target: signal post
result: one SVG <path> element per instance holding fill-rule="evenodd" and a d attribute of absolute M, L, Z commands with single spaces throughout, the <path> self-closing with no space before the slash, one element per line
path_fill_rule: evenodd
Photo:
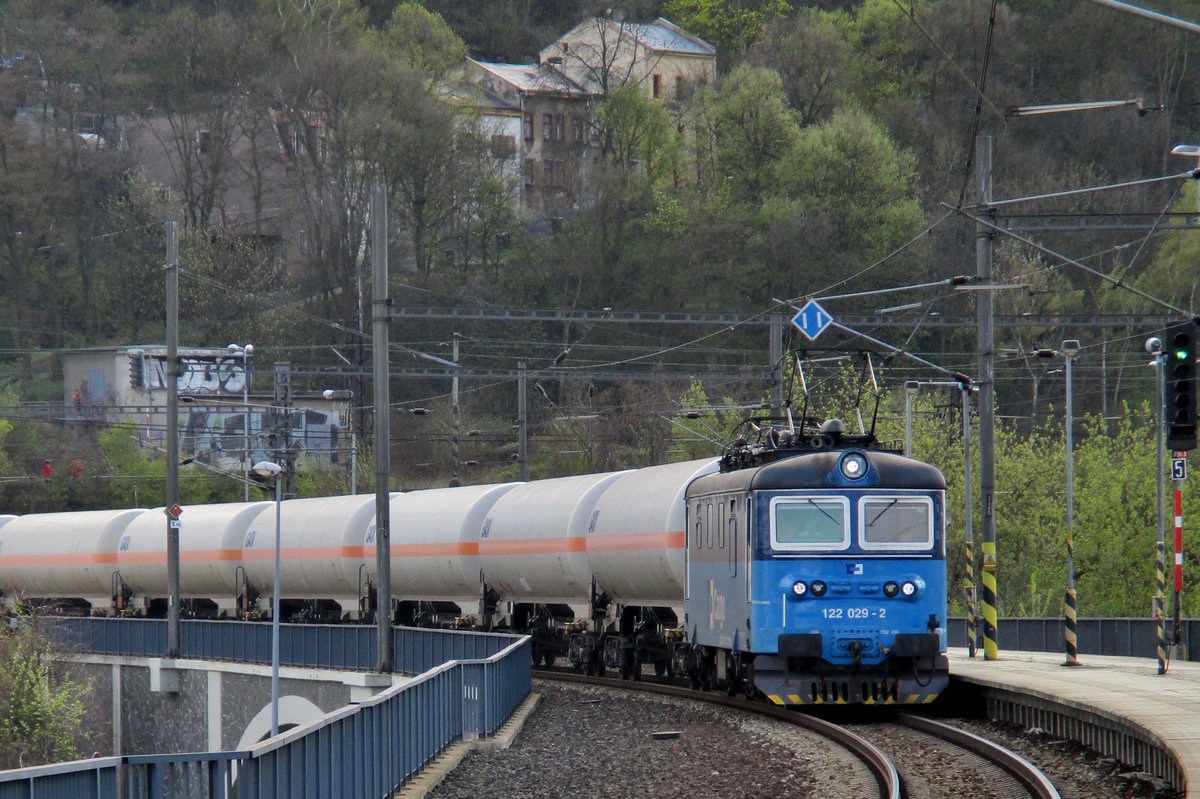
<path fill-rule="evenodd" d="M 1161 436 L 1165 436 L 1165 444 L 1172 452 L 1171 464 L 1174 553 L 1174 620 L 1171 642 L 1172 653 L 1178 658 L 1182 644 L 1181 602 L 1182 582 L 1182 482 L 1186 477 L 1188 451 L 1197 448 L 1196 346 L 1198 318 L 1166 327 L 1163 337 L 1163 352 L 1160 356 L 1164 422 Z M 1156 576 L 1155 615 L 1157 620 L 1159 673 L 1166 673 L 1167 639 L 1165 605 L 1165 529 L 1161 522 L 1163 497 L 1161 489 L 1159 495 L 1160 519 L 1156 551 Z M 1159 485 L 1162 486 L 1162 449 L 1160 445 L 1159 454 Z"/>

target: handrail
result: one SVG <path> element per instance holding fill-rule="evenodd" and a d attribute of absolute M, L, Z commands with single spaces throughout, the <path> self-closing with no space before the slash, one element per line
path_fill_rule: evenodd
<path fill-rule="evenodd" d="M 234 795 L 242 797 L 274 796 L 277 786 L 333 779 L 345 787 L 346 797 L 373 799 L 393 792 L 456 740 L 494 734 L 529 693 L 531 673 L 531 638 L 467 633 L 481 638 L 475 642 L 459 637 L 440 643 L 460 650 L 505 644 L 487 657 L 457 659 L 435 664 L 401 685 L 392 686 L 374 696 L 337 709 L 265 741 L 237 751 L 133 755 L 86 760 L 0 772 L 0 798 L 32 795 L 26 788 L 36 784 L 35 795 L 43 799 L 106 799 L 116 796 L 116 783 L 124 783 L 123 796 L 136 799 L 170 795 L 185 799 L 193 795 L 220 799 Z M 90 631 L 88 625 L 65 625 L 58 630 L 69 635 Z M 311 768 L 314 757 L 322 760 L 324 770 Z M 422 635 L 441 632 L 423 629 Z"/>

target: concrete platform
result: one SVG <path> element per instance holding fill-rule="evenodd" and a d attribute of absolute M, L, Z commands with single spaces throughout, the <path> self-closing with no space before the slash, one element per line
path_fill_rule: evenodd
<path fill-rule="evenodd" d="M 1039 727 L 1057 736 L 1069 738 L 1164 779 L 1182 793 L 1191 785 L 1200 791 L 1200 663 L 1184 661 L 1168 662 L 1167 673 L 1159 676 L 1157 659 L 1079 655 L 1080 666 L 1065 667 L 1063 653 L 1038 653 L 1002 650 L 997 660 L 985 661 L 981 652 L 971 659 L 964 648 L 949 650 L 951 677 L 984 688 L 989 716 L 998 720 Z"/>

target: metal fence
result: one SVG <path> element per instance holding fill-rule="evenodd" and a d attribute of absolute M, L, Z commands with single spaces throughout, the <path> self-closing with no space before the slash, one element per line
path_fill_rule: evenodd
<path fill-rule="evenodd" d="M 396 628 L 397 663 L 400 670 L 422 672 L 415 680 L 345 707 L 242 751 L 112 757 L 0 772 L 0 799 L 175 799 L 252 799 L 295 796 L 377 799 L 388 796 L 452 743 L 494 734 L 529 694 L 531 675 L 531 644 L 529 638 Z M 116 655 L 161 656 L 166 641 L 154 621 L 71 619 L 53 621 L 46 631 L 73 648 Z M 369 668 L 374 658 L 348 652 L 361 635 L 373 639 L 374 629 L 286 625 L 290 646 L 285 663 L 331 666 L 334 662 L 354 663 L 336 668 Z M 187 622 L 191 635 L 180 637 L 184 656 L 199 658 L 202 652 L 232 655 L 234 646 L 246 645 L 237 660 L 270 661 L 269 628 L 260 637 L 255 625 L 216 625 L 235 629 L 227 633 L 198 622 Z"/>
<path fill-rule="evenodd" d="M 1154 619 L 1140 618 L 1078 618 L 1077 623 L 1077 650 L 1079 654 L 1110 656 L 1156 657 L 1157 639 L 1157 623 Z M 1057 618 L 1002 618 L 997 621 L 997 646 L 1002 650 L 1051 652 L 1064 651 L 1063 619 Z M 1188 660 L 1200 662 L 1200 619 L 1182 620 L 1180 632 Z M 951 618 L 947 629 L 949 646 L 966 647 L 968 641 L 965 618 Z M 1167 644 L 1173 643 L 1174 635 L 1173 622 L 1167 621 Z M 983 627 L 981 618 L 976 625 L 977 638 L 982 635 Z"/>
<path fill-rule="evenodd" d="M 99 654 L 160 658 L 166 651 L 167 629 L 165 620 L 72 617 L 68 618 L 41 617 L 34 622 L 38 628 L 66 649 Z M 374 626 L 280 624 L 280 663 L 286 665 L 343 670 L 372 670 L 377 662 L 377 631 Z M 475 660 L 487 658 L 510 646 L 518 637 L 511 635 L 396 627 L 393 636 L 393 662 L 398 673 L 418 674 L 452 660 Z M 180 658 L 216 660 L 271 664 L 271 626 L 267 622 L 181 621 L 180 632 Z"/>

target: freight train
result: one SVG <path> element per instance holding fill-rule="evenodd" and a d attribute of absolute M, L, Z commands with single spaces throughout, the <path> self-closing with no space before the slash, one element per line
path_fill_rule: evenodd
<path fill-rule="evenodd" d="M 871 434 L 848 434 L 836 419 L 815 426 L 756 428 L 753 442 L 742 436 L 718 458 L 556 479 L 395 493 L 390 498 L 392 618 L 395 623 L 523 632 L 532 636 L 537 661 L 638 679 L 645 669 L 686 679 L 695 687 L 764 696 L 778 704 L 925 703 L 947 686 L 944 478 L 937 469 L 882 446 Z M 184 507 L 180 520 L 180 584 L 185 616 L 263 619 L 271 605 L 277 528 L 282 556 L 281 619 L 296 621 L 373 621 L 376 612 L 375 497 L 371 494 Z M 161 616 L 166 615 L 166 517 L 161 508 L 0 516 L 0 602 L 64 613 Z"/>

